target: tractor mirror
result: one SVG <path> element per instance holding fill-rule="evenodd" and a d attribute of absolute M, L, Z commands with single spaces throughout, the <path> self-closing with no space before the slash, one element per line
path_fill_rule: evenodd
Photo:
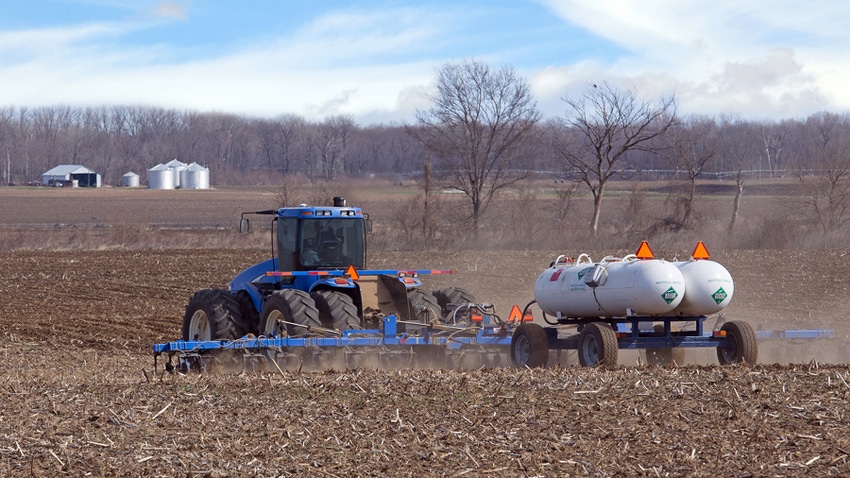
<path fill-rule="evenodd" d="M 372 233 L 372 223 L 371 219 L 367 219 L 365 223 L 367 233 Z"/>
<path fill-rule="evenodd" d="M 242 218 L 240 221 L 240 233 L 245 234 L 249 233 L 250 230 L 249 221 L 247 218 Z"/>

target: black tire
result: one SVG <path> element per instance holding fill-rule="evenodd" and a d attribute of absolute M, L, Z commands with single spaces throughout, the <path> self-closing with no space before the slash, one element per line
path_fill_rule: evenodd
<path fill-rule="evenodd" d="M 685 348 L 679 347 L 677 348 L 650 348 L 646 349 L 646 364 L 652 366 L 658 366 L 683 365 L 685 360 Z M 656 324 L 653 328 L 656 333 L 662 333 L 664 330 L 664 324 Z M 675 332 L 680 330 L 676 327 L 671 325 L 671 330 Z"/>
<path fill-rule="evenodd" d="M 227 291 L 215 289 L 197 291 L 190 299 L 185 311 L 182 330 L 183 340 L 232 340 L 244 336 L 247 332 L 243 327 L 244 323 L 239 304 L 234 295 Z"/>
<path fill-rule="evenodd" d="M 536 324 L 530 323 L 525 323 L 516 328 L 512 337 L 511 344 L 511 360 L 514 366 L 535 368 L 536 367 L 545 367 L 548 361 L 549 351 L 547 335 L 542 327 Z"/>
<path fill-rule="evenodd" d="M 420 289 L 410 289 L 407 295 L 410 320 L 415 322 L 428 323 L 435 319 L 441 319 L 440 308 L 436 297 L 430 292 Z"/>
<path fill-rule="evenodd" d="M 436 298 L 442 312 L 443 317 L 447 317 L 450 312 L 450 304 L 462 305 L 464 304 L 475 303 L 475 296 L 463 288 L 455 287 L 446 287 L 433 292 L 433 294 Z"/>
<path fill-rule="evenodd" d="M 320 290 L 309 293 L 314 302 L 319 313 L 319 319 L 324 327 L 338 330 L 357 329 L 361 329 L 360 320 L 357 312 L 357 308 L 354 304 L 350 296 L 341 292 L 330 290 Z"/>
<path fill-rule="evenodd" d="M 758 351 L 757 338 L 755 333 L 751 326 L 747 323 L 742 321 L 731 321 L 723 324 L 720 331 L 725 331 L 727 339 L 724 345 L 717 348 L 718 361 L 722 365 L 741 363 L 755 364 L 758 359 Z"/>
<path fill-rule="evenodd" d="M 240 310 L 243 318 L 243 329 L 248 333 L 256 334 L 259 327 L 259 312 L 254 305 L 253 301 L 247 291 L 241 290 L 234 294 L 240 306 Z"/>
<path fill-rule="evenodd" d="M 613 330 L 609 325 L 599 322 L 592 322 L 584 326 L 579 336 L 579 349 L 578 351 L 579 361 L 582 366 L 599 366 L 607 368 L 616 368 L 618 361 L 618 346 L 616 336 Z"/>
<path fill-rule="evenodd" d="M 306 292 L 291 289 L 276 291 L 267 298 L 264 304 L 262 313 L 260 315 L 258 334 L 268 337 L 281 337 L 285 336 L 302 337 L 310 335 L 309 327 L 321 327 L 318 310 L 312 298 Z"/>

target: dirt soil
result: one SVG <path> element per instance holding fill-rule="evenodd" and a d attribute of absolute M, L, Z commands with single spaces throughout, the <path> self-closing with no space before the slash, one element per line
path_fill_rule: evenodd
<path fill-rule="evenodd" d="M 850 262 L 846 252 L 733 251 L 716 253 L 713 258 L 727 267 L 735 280 L 735 293 L 726 320 L 745 320 L 765 330 L 827 329 L 831 339 L 761 342 L 760 364 L 720 368 L 710 353 L 688 353 L 687 365 L 664 368 L 643 366 L 639 354 L 621 353 L 621 365 L 613 371 L 569 366 L 530 370 L 510 369 L 297 372 L 278 370 L 198 375 L 168 374 L 154 369 L 150 345 L 179 338 L 181 318 L 189 295 L 202 288 L 224 288 L 235 273 L 267 256 L 264 250 L 22 251 L 0 253 L 0 325 L 4 365 L 0 378 L 0 476 L 752 476 L 850 476 L 850 371 L 847 348 Z M 385 253 L 372 255 L 372 268 L 458 268 L 458 275 L 424 277 L 430 289 L 459 284 L 506 315 L 511 305 L 530 302 L 533 282 L 558 252 Z"/>

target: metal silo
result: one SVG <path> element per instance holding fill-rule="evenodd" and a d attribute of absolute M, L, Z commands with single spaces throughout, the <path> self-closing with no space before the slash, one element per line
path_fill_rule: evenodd
<path fill-rule="evenodd" d="M 187 165 L 176 158 L 163 165 L 174 172 L 174 187 L 178 188 L 182 187 L 181 182 L 181 172 L 186 169 Z"/>
<path fill-rule="evenodd" d="M 194 162 L 180 171 L 180 187 L 187 189 L 207 189 L 210 187 L 209 182 L 209 169 Z"/>
<path fill-rule="evenodd" d="M 140 179 L 139 175 L 131 171 L 124 174 L 121 179 L 121 187 L 139 187 L 140 183 Z"/>
<path fill-rule="evenodd" d="M 158 164 L 147 171 L 147 181 L 149 189 L 174 189 L 176 186 L 175 171 L 162 164 Z"/>

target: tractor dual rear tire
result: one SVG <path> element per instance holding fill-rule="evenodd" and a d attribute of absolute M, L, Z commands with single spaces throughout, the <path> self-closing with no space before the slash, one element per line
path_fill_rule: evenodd
<path fill-rule="evenodd" d="M 197 291 L 190 299 L 184 315 L 182 331 L 183 340 L 187 341 L 194 340 L 206 341 L 215 340 L 231 340 L 239 338 L 248 333 L 238 300 L 234 295 L 227 291 L 215 289 Z"/>
<path fill-rule="evenodd" d="M 434 320 L 441 320 L 440 309 L 437 299 L 432 293 L 421 289 L 412 289 L 407 292 L 407 297 L 410 321 L 427 324 Z M 397 324 L 397 333 L 408 333 L 408 324 Z M 422 329 L 411 324 L 409 332 L 417 333 Z"/>
<path fill-rule="evenodd" d="M 331 290 L 320 290 L 309 293 L 314 302 L 319 313 L 319 318 L 323 327 L 339 330 L 356 329 L 361 329 L 357 308 L 354 304 L 350 296 L 342 292 Z"/>
<path fill-rule="evenodd" d="M 600 322 L 592 322 L 583 326 L 579 336 L 579 347 L 578 351 L 579 361 L 582 366 L 589 367 L 598 366 L 606 368 L 616 368 L 618 361 L 618 345 L 616 336 L 613 330 L 608 324 Z"/>
<path fill-rule="evenodd" d="M 266 337 L 304 337 L 310 335 L 309 327 L 322 327 L 319 317 L 319 313 L 313 300 L 306 292 L 293 289 L 277 290 L 266 299 L 260 316 L 258 333 Z"/>
<path fill-rule="evenodd" d="M 717 352 L 718 360 L 721 365 L 735 364 L 740 363 L 755 364 L 758 359 L 758 351 L 757 338 L 755 332 L 747 322 L 739 321 L 731 321 L 723 324 L 720 330 L 726 332 L 727 341 L 725 346 L 721 346 L 717 348 Z"/>
<path fill-rule="evenodd" d="M 443 317 L 448 317 L 452 310 L 450 310 L 450 304 L 459 305 L 464 305 L 472 303 L 475 303 L 475 296 L 463 288 L 455 287 L 446 287 L 433 292 L 442 311 Z"/>

